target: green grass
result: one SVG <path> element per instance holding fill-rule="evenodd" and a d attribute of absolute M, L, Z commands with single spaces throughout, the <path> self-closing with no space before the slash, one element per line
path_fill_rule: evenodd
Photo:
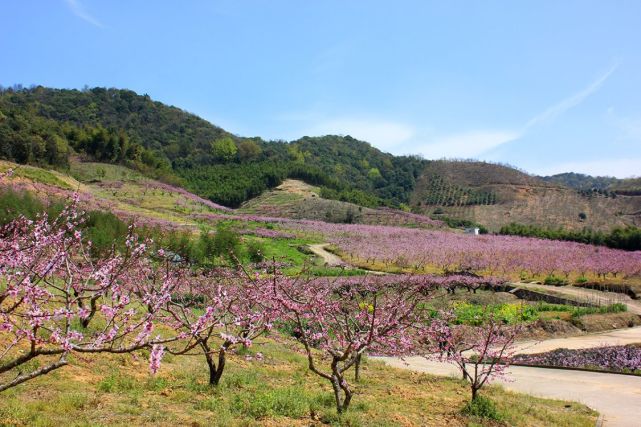
<path fill-rule="evenodd" d="M 262 362 L 246 361 L 243 355 L 232 356 L 219 387 L 210 387 L 207 383 L 207 370 L 202 357 L 175 357 L 165 360 L 157 377 L 148 375 L 144 354 L 138 359 L 122 355 L 101 356 L 92 361 L 72 360 L 72 365 L 3 393 L 0 402 L 0 424 L 21 426 L 94 425 L 142 425 L 301 426 L 324 424 L 338 426 L 438 426 L 493 425 L 477 414 L 466 415 L 461 412 L 469 396 L 468 385 L 462 381 L 390 368 L 377 361 L 364 361 L 361 382 L 353 385 L 356 393 L 350 410 L 342 416 L 336 416 L 331 387 L 307 369 L 305 357 L 294 350 L 296 343 L 280 338 L 278 343 L 267 339 L 260 339 L 247 353 L 262 352 L 266 358 Z M 536 398 L 508 392 L 498 387 L 489 387 L 483 391 L 483 396 L 491 400 L 507 425 L 524 426 L 544 426 L 553 425 L 579 427 L 594 425 L 596 414 L 582 405 Z"/>
<path fill-rule="evenodd" d="M 146 179 L 143 175 L 136 171 L 122 166 L 102 163 L 88 162 L 71 162 L 70 167 L 70 175 L 81 182 L 104 181 L 140 181 Z"/>
<path fill-rule="evenodd" d="M 573 318 L 591 314 L 597 314 L 618 313 L 627 311 L 627 306 L 621 303 L 617 303 L 605 306 L 595 307 L 580 307 L 558 304 L 538 303 L 534 306 L 538 312 L 569 312 Z"/>
<path fill-rule="evenodd" d="M 456 324 L 465 324 L 479 326 L 485 323 L 491 316 L 507 324 L 511 324 L 532 322 L 540 318 L 542 313 L 546 313 L 545 319 L 563 313 L 569 319 L 592 314 L 618 313 L 627 311 L 627 305 L 619 303 L 598 307 L 581 307 L 559 304 L 551 304 L 542 302 L 532 303 L 523 302 L 507 303 L 492 303 L 481 298 L 482 302 L 455 301 L 451 304 L 454 310 Z"/>
<path fill-rule="evenodd" d="M 69 183 L 60 178 L 56 172 L 26 165 L 19 165 L 2 161 L 0 164 L 0 172 L 5 172 L 10 169 L 13 169 L 13 176 L 30 180 L 38 183 L 55 186 L 64 189 L 70 190 L 74 189 Z"/>

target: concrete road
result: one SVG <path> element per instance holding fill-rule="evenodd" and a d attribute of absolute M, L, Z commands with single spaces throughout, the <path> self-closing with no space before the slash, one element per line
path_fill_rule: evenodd
<path fill-rule="evenodd" d="M 519 341 L 514 347 L 517 354 L 532 354 L 545 352 L 560 348 L 575 349 L 593 348 L 606 345 L 610 346 L 631 344 L 636 343 L 641 343 L 641 327 L 632 327 L 632 328 L 613 330 L 602 332 L 570 337 L 549 339 L 541 341 Z"/>
<path fill-rule="evenodd" d="M 601 413 L 604 418 L 604 425 L 610 427 L 641 427 L 641 377 L 587 372 L 514 366 L 509 368 L 509 374 L 506 379 L 497 381 L 507 389 L 540 397 L 575 401 L 585 404 Z M 454 365 L 430 361 L 420 357 L 412 357 L 403 359 L 384 357 L 377 357 L 371 359 L 380 360 L 394 367 L 429 373 L 437 375 L 459 377 L 460 373 Z"/>

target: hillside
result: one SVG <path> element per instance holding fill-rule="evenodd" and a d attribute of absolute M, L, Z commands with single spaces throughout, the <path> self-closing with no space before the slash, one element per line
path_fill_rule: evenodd
<path fill-rule="evenodd" d="M 349 136 L 303 137 L 292 142 L 271 141 L 234 135 L 190 113 L 127 90 L 99 88 L 74 90 L 35 87 L 28 89 L 0 89 L 0 159 L 54 169 L 64 174 L 73 173 L 73 159 L 123 166 L 135 170 L 142 176 L 185 189 L 216 204 L 270 215 L 276 213 L 295 218 L 376 223 L 382 213 L 381 207 L 406 209 L 409 205 L 415 213 L 444 216 L 477 222 L 495 231 L 512 222 L 576 230 L 588 227 L 599 231 L 641 223 L 641 184 L 638 179 L 620 180 L 571 173 L 542 178 L 531 176 L 511 167 L 482 162 L 430 161 L 414 156 L 393 156 Z M 318 196 L 305 198 L 284 209 L 269 206 L 271 191 L 289 179 L 296 179 L 316 187 Z"/>
<path fill-rule="evenodd" d="M 418 212 L 467 219 L 484 225 L 492 231 L 498 231 L 502 226 L 511 222 L 548 227 L 563 227 L 570 230 L 589 228 L 596 230 L 604 230 L 631 225 L 641 225 L 641 197 L 630 195 L 614 195 L 605 191 L 582 191 L 526 174 L 515 169 L 504 166 L 481 162 L 462 162 L 436 161 L 430 162 L 419 179 L 411 200 L 412 208 Z"/>
<path fill-rule="evenodd" d="M 21 163 L 67 168 L 71 154 L 81 154 L 95 161 L 123 164 L 136 169 L 149 176 L 180 184 L 206 198 L 229 207 L 235 207 L 268 189 L 277 186 L 286 178 L 298 178 L 326 188 L 326 196 L 370 206 L 388 205 L 397 206 L 407 202 L 424 162 L 416 157 L 394 157 L 350 137 L 328 136 L 317 138 L 305 137 L 289 143 L 264 141 L 260 138 L 247 138 L 236 136 L 188 112 L 151 100 L 149 96 L 126 90 L 100 88 L 72 90 L 36 87 L 29 89 L 5 89 L 0 92 L 0 158 Z"/>
<path fill-rule="evenodd" d="M 347 202 L 325 199 L 321 197 L 319 188 L 297 180 L 286 180 L 279 186 L 243 204 L 237 212 L 272 217 L 282 217 L 296 219 L 305 219 L 337 223 L 346 223 L 380 225 L 397 225 L 434 228 L 443 225 L 427 217 L 389 208 L 368 208 Z"/>
<path fill-rule="evenodd" d="M 585 192 L 585 191 L 614 193 L 624 195 L 641 195 L 641 178 L 630 178 L 620 179 L 612 177 L 595 177 L 587 175 L 575 173 L 564 173 L 551 176 L 542 177 L 543 180 L 560 184 Z"/>

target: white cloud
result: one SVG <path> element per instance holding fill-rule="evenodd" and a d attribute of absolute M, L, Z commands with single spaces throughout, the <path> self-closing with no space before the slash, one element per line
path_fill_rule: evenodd
<path fill-rule="evenodd" d="M 420 147 L 421 154 L 428 158 L 457 157 L 471 158 L 480 156 L 504 144 L 521 139 L 532 128 L 555 119 L 580 104 L 591 95 L 596 92 L 613 73 L 618 67 L 617 63 L 582 90 L 552 106 L 528 120 L 520 130 L 507 129 L 497 130 L 474 130 L 460 133 L 438 136 L 431 142 Z"/>
<path fill-rule="evenodd" d="M 384 150 L 388 150 L 398 146 L 412 139 L 415 135 L 415 130 L 410 126 L 404 123 L 369 119 L 334 119 L 323 121 L 307 130 L 306 135 L 313 136 L 317 136 L 330 134 L 349 135 L 357 139 L 369 142 L 376 147 Z"/>
<path fill-rule="evenodd" d="M 586 161 L 570 162 L 554 165 L 534 171 L 541 175 L 551 175 L 570 171 L 587 174 L 595 176 L 614 176 L 620 178 L 625 178 L 637 176 L 641 173 L 641 158 L 621 158 L 617 159 L 605 159 Z"/>
<path fill-rule="evenodd" d="M 104 25 L 89 13 L 84 6 L 79 0 L 65 0 L 65 2 L 73 14 L 85 21 L 95 26 L 100 28 L 104 28 Z"/>
<path fill-rule="evenodd" d="M 599 89 L 603 84 L 615 71 L 618 67 L 618 64 L 614 64 L 611 68 L 582 90 L 552 106 L 529 120 L 524 127 L 524 131 L 541 123 L 553 120 L 566 112 L 582 103 L 588 97 Z"/>
<path fill-rule="evenodd" d="M 474 131 L 449 135 L 444 136 L 435 140 L 435 142 L 428 144 L 420 148 L 421 153 L 427 158 L 469 158 L 476 157 L 490 150 L 508 142 L 518 139 L 520 136 L 517 132 L 497 130 L 499 131 Z"/>

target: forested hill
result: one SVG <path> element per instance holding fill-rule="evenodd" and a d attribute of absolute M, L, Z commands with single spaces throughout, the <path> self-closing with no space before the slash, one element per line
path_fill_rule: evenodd
<path fill-rule="evenodd" d="M 98 161 L 122 164 L 137 169 L 150 176 L 180 184 L 201 195 L 221 204 L 234 207 L 270 188 L 277 186 L 287 177 L 298 178 L 322 187 L 322 196 L 348 201 L 367 206 L 385 205 L 396 206 L 407 203 L 426 161 L 412 156 L 396 157 L 378 150 L 366 143 L 347 136 L 305 137 L 289 143 L 236 136 L 192 114 L 128 90 L 97 88 L 82 90 L 51 89 L 38 86 L 33 88 L 12 88 L 0 90 L 0 158 L 19 162 L 63 169 L 68 167 L 70 156 L 77 155 Z"/>
<path fill-rule="evenodd" d="M 592 191 L 590 192 L 612 193 L 624 195 L 641 195 L 641 178 L 632 178 L 620 179 L 613 177 L 592 176 L 583 174 L 570 172 L 571 173 L 564 173 L 551 176 L 542 177 L 543 180 L 559 184 L 585 192 Z"/>

